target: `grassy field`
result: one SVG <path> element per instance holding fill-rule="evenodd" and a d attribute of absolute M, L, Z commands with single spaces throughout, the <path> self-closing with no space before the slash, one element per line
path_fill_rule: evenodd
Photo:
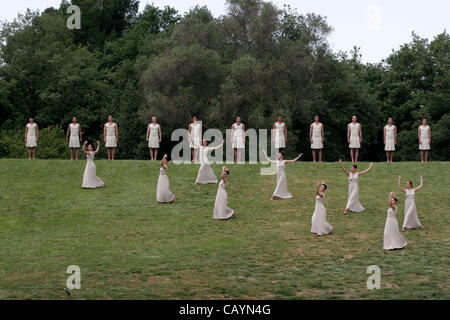
<path fill-rule="evenodd" d="M 74 298 L 95 299 L 450 299 L 449 239 L 450 162 L 375 164 L 371 172 L 360 178 L 360 198 L 366 212 L 343 215 L 347 192 L 347 180 L 337 163 L 316 164 L 300 162 L 287 166 L 288 187 L 294 198 L 282 201 L 269 201 L 275 186 L 275 176 L 260 176 L 260 165 L 231 165 L 228 191 L 230 207 L 237 211 L 238 218 L 224 222 L 213 221 L 212 216 L 217 185 L 194 186 L 198 165 L 170 165 L 168 172 L 172 190 L 178 198 L 177 204 L 162 205 L 155 202 L 159 165 L 144 161 L 97 161 L 97 175 L 105 181 L 106 189 L 82 190 L 81 185 L 85 162 L 55 161 L 0 160 L 0 299 L 64 299 L 68 265 L 78 265 L 81 269 L 81 290 L 72 291 Z M 405 233 L 409 246 L 406 250 L 385 252 L 382 247 L 389 191 L 399 193 L 399 226 L 403 221 L 404 195 L 400 193 L 396 183 L 398 173 L 417 184 L 420 172 L 424 175 L 425 188 L 415 196 L 420 219 L 425 229 Z M 309 232 L 315 200 L 315 183 L 324 177 L 328 185 L 326 204 L 328 221 L 335 227 L 335 234 L 317 238 Z M 366 286 L 368 265 L 378 265 L 381 269 L 381 290 L 368 290 Z M 217 165 L 212 168 L 219 174 L 221 166 Z M 359 168 L 364 169 L 369 164 L 361 163 Z"/>

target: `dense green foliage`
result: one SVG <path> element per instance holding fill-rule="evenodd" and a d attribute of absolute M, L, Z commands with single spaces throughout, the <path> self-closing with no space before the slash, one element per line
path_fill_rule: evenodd
<path fill-rule="evenodd" d="M 59 9 L 50 8 L 41 13 L 27 11 L 12 22 L 2 24 L 0 31 L 0 144 L 5 145 L 11 131 L 22 130 L 29 115 L 34 115 L 40 127 L 55 126 L 66 128 L 73 115 L 77 116 L 84 129 L 84 137 L 90 140 L 102 139 L 102 126 L 111 112 L 121 131 L 117 158 L 145 159 L 147 155 L 145 136 L 146 126 L 153 115 L 158 116 L 163 129 L 163 152 L 168 152 L 174 144 L 170 142 L 171 132 L 177 128 L 186 128 L 194 115 L 203 121 L 205 129 L 214 127 L 223 130 L 230 127 L 235 117 L 239 115 L 248 128 L 270 128 L 278 113 L 282 113 L 288 126 L 289 143 L 286 151 L 290 156 L 309 149 L 309 126 L 315 113 L 320 115 L 326 130 L 325 159 L 332 160 L 347 156 L 346 125 L 355 113 L 363 127 L 364 139 L 361 154 L 363 159 L 384 160 L 382 129 L 391 115 L 399 130 L 397 160 L 416 160 L 418 155 L 417 127 L 425 116 L 432 128 L 433 160 L 448 160 L 450 156 L 450 38 L 446 31 L 429 41 L 413 34 L 412 40 L 378 64 L 362 64 L 357 47 L 350 55 L 331 52 L 326 39 L 332 30 L 323 17 L 315 14 L 301 15 L 287 6 L 281 9 L 260 0 L 227 0 L 228 10 L 224 16 L 214 17 L 206 7 L 196 7 L 182 17 L 171 7 L 159 8 L 148 5 L 143 12 L 138 13 L 139 0 L 123 0 L 105 1 L 102 7 L 97 0 L 72 0 L 82 10 L 82 30 L 69 30 L 66 26 L 68 1 L 63 0 Z M 14 157 L 18 153 L 12 148 L 2 148 L 0 157 Z"/>

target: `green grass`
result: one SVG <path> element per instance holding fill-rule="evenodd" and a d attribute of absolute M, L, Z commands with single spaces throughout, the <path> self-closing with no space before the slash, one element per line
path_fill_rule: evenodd
<path fill-rule="evenodd" d="M 177 204 L 162 205 L 155 202 L 159 165 L 144 161 L 97 161 L 97 173 L 106 183 L 106 189 L 82 190 L 81 185 L 85 162 L 55 161 L 0 160 L 0 299 L 64 299 L 68 265 L 80 265 L 82 275 L 81 290 L 72 291 L 75 298 L 96 299 L 450 299 L 449 270 L 449 163 L 435 162 L 426 165 L 418 163 L 376 163 L 371 172 L 360 178 L 360 198 L 366 212 L 342 215 L 347 195 L 347 180 L 337 163 L 315 164 L 301 162 L 287 166 L 288 187 L 294 198 L 282 201 L 269 201 L 275 186 L 275 176 L 260 176 L 260 165 L 231 165 L 228 191 L 230 207 L 237 211 L 238 218 L 224 222 L 213 221 L 212 216 L 217 185 L 194 186 L 198 165 L 170 165 L 168 172 L 172 190 L 177 197 Z M 417 184 L 420 171 L 424 174 L 425 188 L 416 195 L 416 204 L 424 230 L 406 232 L 409 249 L 387 252 L 383 250 L 383 233 L 390 191 L 398 192 L 400 201 L 398 217 L 400 227 L 403 221 L 404 195 L 399 192 L 396 182 L 398 174 Z M 335 227 L 335 234 L 315 238 L 309 231 L 315 200 L 315 183 L 324 177 L 328 185 L 326 204 L 328 221 Z M 381 290 L 367 290 L 368 265 L 378 265 L 381 269 Z M 212 167 L 218 175 L 221 166 L 217 165 Z M 361 163 L 359 168 L 364 169 L 368 163 Z"/>

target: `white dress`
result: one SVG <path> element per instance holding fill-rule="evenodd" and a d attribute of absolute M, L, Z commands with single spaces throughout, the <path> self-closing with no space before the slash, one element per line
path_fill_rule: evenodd
<path fill-rule="evenodd" d="M 284 160 L 282 161 L 277 161 L 277 184 L 275 190 L 273 194 L 273 197 L 275 197 L 283 199 L 288 199 L 293 197 L 293 195 L 288 191 L 287 186 L 287 181 L 285 169 L 285 162 Z"/>
<path fill-rule="evenodd" d="M 406 197 L 404 211 L 405 216 L 404 219 L 403 228 L 410 229 L 418 229 L 423 228 L 418 217 L 418 216 L 415 203 L 415 190 L 413 189 L 406 189 Z"/>
<path fill-rule="evenodd" d="M 105 124 L 107 130 L 106 141 L 105 147 L 112 148 L 113 148 L 117 147 L 116 138 L 116 124 L 114 123 L 110 125 L 108 122 L 107 124 Z"/>
<path fill-rule="evenodd" d="M 83 182 L 82 187 L 85 188 L 98 188 L 103 187 L 104 183 L 100 178 L 96 176 L 96 166 L 94 163 L 94 157 L 95 153 L 91 151 L 87 155 L 87 162 L 83 177 Z"/>
<path fill-rule="evenodd" d="M 358 179 L 359 175 L 358 173 L 352 174 L 354 173 L 350 172 L 348 178 L 349 187 L 348 192 L 348 201 L 346 206 L 346 210 L 347 209 L 353 212 L 362 212 L 366 209 L 360 204 L 359 197 L 359 192 Z"/>
<path fill-rule="evenodd" d="M 80 125 L 71 123 L 69 126 L 70 130 L 69 147 L 70 148 L 80 148 L 80 144 L 79 129 Z"/>
<path fill-rule="evenodd" d="M 226 185 L 222 179 L 219 184 L 214 207 L 213 219 L 225 220 L 231 218 L 233 215 L 235 211 L 234 210 L 227 207 L 228 197 L 227 193 L 225 189 L 227 185 L 227 183 Z"/>
<path fill-rule="evenodd" d="M 429 132 L 430 128 L 428 125 L 424 127 L 423 125 L 418 128 L 420 128 L 421 136 L 421 144 L 419 144 L 419 150 L 430 150 L 431 148 L 429 140 Z"/>
<path fill-rule="evenodd" d="M 285 148 L 285 131 L 284 133 L 285 128 L 285 124 L 283 121 L 281 124 L 278 122 L 276 122 L 275 125 L 276 129 L 275 130 L 275 147 L 276 149 Z"/>
<path fill-rule="evenodd" d="M 245 148 L 245 140 L 243 128 L 243 124 L 237 125 L 237 123 L 235 123 L 234 126 L 234 133 L 232 142 L 232 146 L 233 150 L 235 148 L 241 149 Z"/>
<path fill-rule="evenodd" d="M 155 124 L 151 123 L 152 124 L 149 124 L 150 131 L 149 136 L 148 147 L 153 149 L 157 149 L 160 147 L 159 144 L 159 124 Z"/>
<path fill-rule="evenodd" d="M 360 137 L 359 132 L 360 124 L 358 123 L 355 124 L 351 123 L 348 125 L 350 129 L 350 141 L 349 148 L 357 149 L 361 147 L 360 144 Z"/>
<path fill-rule="evenodd" d="M 323 149 L 322 136 L 322 123 L 317 124 L 313 123 L 312 126 L 312 140 L 311 149 Z"/>
<path fill-rule="evenodd" d="M 400 233 L 398 226 L 398 222 L 396 216 L 397 210 L 397 206 L 395 210 L 391 208 L 388 209 L 386 222 L 384 232 L 384 244 L 383 246 L 384 250 L 400 249 L 405 247 L 408 244 Z"/>
<path fill-rule="evenodd" d="M 326 221 L 326 209 L 324 205 L 325 194 L 324 194 L 322 199 L 319 195 L 316 196 L 316 200 L 315 209 L 312 218 L 312 223 L 311 232 L 316 234 L 319 235 L 324 235 L 328 234 L 333 231 L 333 227 Z"/>
<path fill-rule="evenodd" d="M 395 132 L 394 134 L 395 127 L 394 125 L 388 126 L 390 125 L 387 125 L 384 127 L 386 132 L 386 136 L 385 151 L 395 151 Z"/>
<path fill-rule="evenodd" d="M 161 203 L 170 203 L 174 201 L 175 199 L 175 195 L 170 191 L 169 186 L 169 180 L 167 174 L 166 175 L 167 168 L 161 167 L 160 169 L 160 173 L 157 185 L 156 200 Z"/>
<path fill-rule="evenodd" d="M 195 144 L 190 141 L 190 148 L 194 148 L 197 149 L 199 148 L 194 145 L 196 144 L 197 145 L 201 146 L 202 144 L 202 128 L 201 124 L 197 122 L 198 123 L 191 123 L 191 135 L 193 140 Z"/>
<path fill-rule="evenodd" d="M 30 124 L 29 122 L 27 125 L 28 130 L 27 132 L 27 136 L 26 147 L 31 148 L 37 147 L 37 143 L 36 138 L 37 137 L 36 132 L 36 123 Z"/>
<path fill-rule="evenodd" d="M 212 148 L 202 146 L 199 150 L 200 167 L 198 173 L 196 180 L 197 185 L 198 184 L 202 184 L 217 183 L 217 179 L 211 167 L 210 168 L 208 157 L 208 153 L 211 149 Z"/>

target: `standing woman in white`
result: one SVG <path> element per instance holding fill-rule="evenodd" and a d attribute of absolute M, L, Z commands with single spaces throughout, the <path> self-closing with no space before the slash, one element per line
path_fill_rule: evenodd
<path fill-rule="evenodd" d="M 333 232 L 333 228 L 326 220 L 326 209 L 324 205 L 325 193 L 327 187 L 324 181 L 321 183 L 317 182 L 316 191 L 316 200 L 315 209 L 312 218 L 312 223 L 311 232 L 319 236 L 326 235 Z"/>
<path fill-rule="evenodd" d="M 73 155 L 75 149 L 75 159 L 78 160 L 79 149 L 80 147 L 80 143 L 82 140 L 82 133 L 81 126 L 78 122 L 77 124 L 77 119 L 78 118 L 74 117 L 72 119 L 72 123 L 68 125 L 67 131 L 66 134 L 66 142 L 69 142 L 69 146 L 70 150 L 71 160 L 73 160 Z"/>
<path fill-rule="evenodd" d="M 388 209 L 384 232 L 384 244 L 383 246 L 384 250 L 390 250 L 407 248 L 407 243 L 399 231 L 398 222 L 396 217 L 397 209 L 397 205 L 396 207 L 398 201 L 396 197 L 395 193 L 391 192 L 389 196 L 389 204 L 390 208 Z"/>
<path fill-rule="evenodd" d="M 34 118 L 30 116 L 29 118 L 29 122 L 26 126 L 25 135 L 25 140 L 26 146 L 28 149 L 28 158 L 30 161 L 32 157 L 35 161 L 35 155 L 36 151 L 37 143 L 39 139 L 39 129 L 37 123 L 34 122 Z"/>
<path fill-rule="evenodd" d="M 392 163 L 393 161 L 393 156 L 395 151 L 395 147 L 397 144 L 397 129 L 395 125 L 393 125 L 393 120 L 394 119 L 390 118 L 388 119 L 388 123 L 384 128 L 384 139 L 385 149 L 386 153 L 387 163 Z"/>
<path fill-rule="evenodd" d="M 324 137 L 324 129 L 323 124 L 319 122 L 319 116 L 315 116 L 314 121 L 315 119 L 314 123 L 311 124 L 310 129 L 310 140 L 313 158 L 313 161 L 315 164 L 316 160 L 316 150 L 319 150 L 319 162 L 322 162 L 322 158 Z"/>
<path fill-rule="evenodd" d="M 245 151 L 245 126 L 242 122 L 241 124 L 241 119 L 242 118 L 238 117 L 236 119 L 236 123 L 233 124 L 231 130 L 232 143 L 232 147 L 234 150 L 234 155 L 235 163 L 236 163 L 240 162 L 241 158 L 241 154 L 244 149 Z"/>
<path fill-rule="evenodd" d="M 108 117 L 108 121 L 104 126 L 104 139 L 105 145 L 107 148 L 108 160 L 114 160 L 115 152 L 115 148 L 117 147 L 118 137 L 118 126 L 117 124 L 113 122 L 113 118 L 111 114 Z"/>
<path fill-rule="evenodd" d="M 228 184 L 227 179 L 229 172 L 227 167 L 223 167 L 222 172 L 222 179 L 219 184 L 214 207 L 213 219 L 220 220 L 227 220 L 231 218 L 236 216 L 236 212 L 232 209 L 228 208 L 228 196 L 225 188 L 226 188 Z"/>
<path fill-rule="evenodd" d="M 263 149 L 263 152 L 267 160 L 272 163 L 276 163 L 277 167 L 277 184 L 274 192 L 272 196 L 271 195 L 271 200 L 278 199 L 288 199 L 294 196 L 288 191 L 287 184 L 287 180 L 286 176 L 285 167 L 286 163 L 292 163 L 298 160 L 304 154 L 301 154 L 293 160 L 284 160 L 284 156 L 283 153 L 278 153 L 278 160 L 270 160 L 265 151 Z"/>
<path fill-rule="evenodd" d="M 202 143 L 202 127 L 201 123 L 197 121 L 197 117 L 193 116 L 193 122 L 189 125 L 188 130 L 189 136 L 191 137 L 190 140 L 190 145 L 192 156 L 192 163 L 197 162 L 198 156 L 198 149 L 199 149 L 196 145 L 200 146 Z"/>
<path fill-rule="evenodd" d="M 404 221 L 402 229 L 403 232 L 409 229 L 420 229 L 424 227 L 421 224 L 418 216 L 416 207 L 415 202 L 415 193 L 423 188 L 423 177 L 420 173 L 420 184 L 418 188 L 413 189 L 413 185 L 411 181 L 407 181 L 406 185 L 406 189 L 401 186 L 401 176 L 398 177 L 398 185 L 402 192 L 406 193 L 406 197 L 404 211 Z"/>
<path fill-rule="evenodd" d="M 97 188 L 104 188 L 105 186 L 104 182 L 100 178 L 96 176 L 96 166 L 94 163 L 94 157 L 98 152 L 100 147 L 100 143 L 101 142 L 97 141 L 97 149 L 94 151 L 92 144 L 89 144 L 87 152 L 85 149 L 87 141 L 85 141 L 82 148 L 82 152 L 87 155 L 87 162 L 83 177 L 82 188 L 90 189 Z"/>
<path fill-rule="evenodd" d="M 283 153 L 286 146 L 287 140 L 287 129 L 286 125 L 282 120 L 282 116 L 278 114 L 278 121 L 274 123 L 272 133 L 272 139 L 275 145 L 275 148 L 277 152 Z"/>
<path fill-rule="evenodd" d="M 418 127 L 419 148 L 419 149 L 421 153 L 421 163 L 428 162 L 428 155 L 429 151 L 431 148 L 430 143 L 431 145 L 431 130 L 429 125 L 427 125 L 427 121 L 428 120 L 424 119 L 422 121 L 422 125 Z M 424 156 L 424 152 L 425 154 L 425 159 Z"/>
<path fill-rule="evenodd" d="M 362 133 L 361 126 L 357 121 L 357 117 L 353 115 L 352 119 L 352 123 L 348 124 L 347 137 L 349 145 L 352 163 L 356 163 L 358 162 L 359 150 L 361 146 L 362 138 Z"/>
<path fill-rule="evenodd" d="M 152 123 L 148 125 L 147 133 L 146 134 L 146 138 L 148 142 L 149 151 L 150 153 L 151 161 L 157 161 L 157 157 L 159 146 L 160 148 L 160 143 L 162 140 L 162 136 L 161 129 L 160 125 L 155 121 L 157 121 L 156 117 L 152 117 Z"/>
<path fill-rule="evenodd" d="M 357 172 L 357 165 L 352 165 L 351 172 L 347 171 L 343 165 L 341 160 L 338 161 L 342 169 L 348 177 L 348 183 L 349 187 L 348 192 L 348 201 L 344 210 L 344 214 L 346 214 L 350 211 L 355 212 L 362 212 L 366 209 L 360 204 L 359 197 L 359 192 L 358 177 L 368 172 L 373 166 L 373 162 L 371 162 L 369 168 L 361 172 Z"/>
<path fill-rule="evenodd" d="M 195 184 L 202 184 L 217 183 L 217 179 L 209 163 L 208 154 L 211 151 L 219 149 L 225 142 L 224 140 L 219 146 L 215 147 L 208 147 L 206 139 L 203 142 L 203 146 L 198 145 L 196 142 L 193 142 L 194 146 L 199 149 L 200 165 L 201 163 L 198 173 Z M 191 136 L 191 141 L 193 141 Z"/>
<path fill-rule="evenodd" d="M 161 162 L 160 173 L 157 185 L 156 200 L 160 203 L 169 203 L 176 202 L 176 198 L 174 194 L 170 191 L 169 184 L 169 180 L 166 172 L 167 170 L 167 166 L 168 162 L 167 158 L 167 154 L 165 154 Z"/>

